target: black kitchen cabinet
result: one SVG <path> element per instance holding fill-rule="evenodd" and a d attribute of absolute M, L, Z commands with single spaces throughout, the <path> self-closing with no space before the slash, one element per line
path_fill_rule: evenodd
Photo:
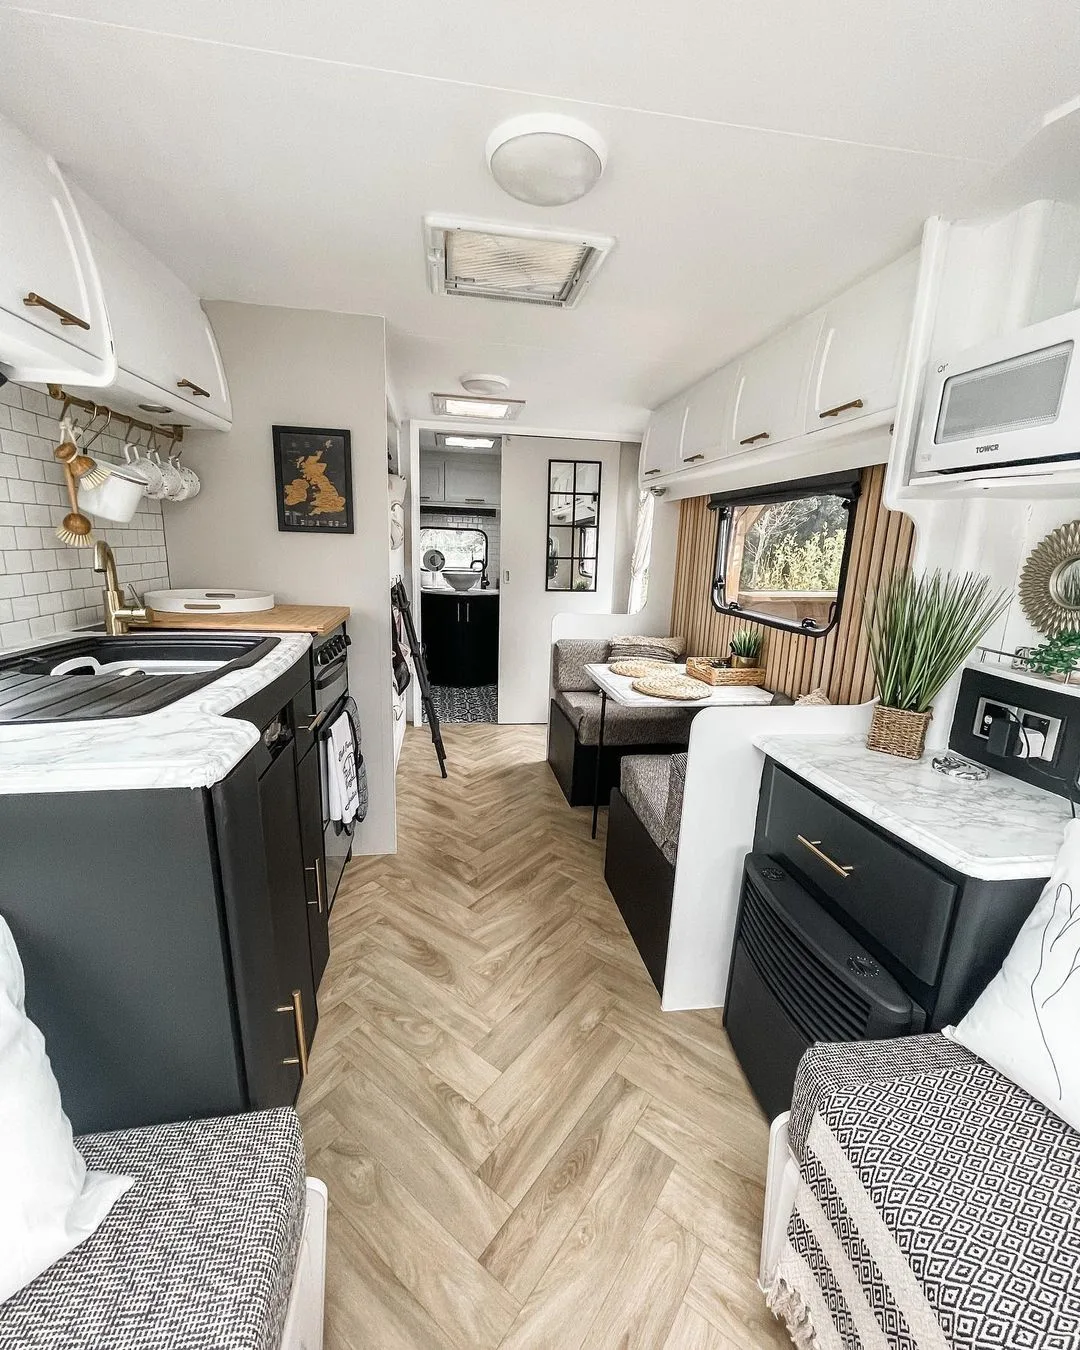
<path fill-rule="evenodd" d="M 421 598 L 422 629 L 430 679 L 433 684 L 456 686 L 472 686 L 498 683 L 499 619 L 499 600 L 497 595 L 480 592 L 425 592 Z"/>
<path fill-rule="evenodd" d="M 297 785 L 302 856 L 306 893 L 306 912 L 313 984 L 316 995 L 329 958 L 329 906 L 320 791 L 319 750 L 313 746 L 297 764 Z"/>

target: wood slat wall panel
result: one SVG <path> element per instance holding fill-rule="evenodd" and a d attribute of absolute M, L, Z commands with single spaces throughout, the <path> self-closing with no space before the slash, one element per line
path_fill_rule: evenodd
<path fill-rule="evenodd" d="M 710 598 L 715 549 L 716 515 L 708 510 L 706 496 L 682 501 L 673 593 L 672 632 L 686 637 L 688 655 L 724 656 L 735 629 L 746 626 L 758 627 L 764 635 L 767 686 L 795 697 L 821 686 L 831 701 L 838 703 L 860 703 L 874 696 L 874 684 L 863 617 L 866 598 L 873 595 L 879 579 L 909 564 L 915 530 L 909 517 L 886 509 L 882 501 L 885 466 L 875 466 L 862 470 L 862 493 L 857 507 L 844 607 L 839 624 L 825 638 L 812 638 L 716 613 Z"/>

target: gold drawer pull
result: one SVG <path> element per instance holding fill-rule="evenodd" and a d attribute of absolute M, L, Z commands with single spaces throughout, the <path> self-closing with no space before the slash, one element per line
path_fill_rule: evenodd
<path fill-rule="evenodd" d="M 318 858 L 314 864 L 305 867 L 305 872 L 314 872 L 317 897 L 316 901 L 307 901 L 309 906 L 316 905 L 318 913 L 321 915 L 324 910 L 324 894 L 320 871 L 318 864 Z"/>
<path fill-rule="evenodd" d="M 819 414 L 819 419 L 823 419 L 836 416 L 845 411 L 862 408 L 865 405 L 862 399 L 858 398 L 848 402 L 838 405 Z"/>
<path fill-rule="evenodd" d="M 293 1013 L 298 1056 L 282 1059 L 284 1065 L 299 1065 L 301 1073 L 301 1081 L 305 1080 L 308 1072 L 308 1058 L 301 990 L 292 990 L 291 1002 L 277 1007 L 276 1012 L 284 1014 Z"/>
<path fill-rule="evenodd" d="M 846 879 L 853 872 L 854 866 L 838 864 L 817 846 L 823 841 L 813 841 L 809 840 L 799 833 L 796 838 L 803 845 L 816 857 L 841 877 Z"/>
<path fill-rule="evenodd" d="M 704 453 L 699 453 L 694 455 L 686 457 L 684 462 L 691 463 L 705 459 Z"/>
<path fill-rule="evenodd" d="M 202 388 L 186 378 L 177 381 L 177 389 L 189 389 L 194 396 L 199 397 L 210 397 L 210 392 Z"/>
<path fill-rule="evenodd" d="M 766 432 L 762 432 L 740 440 L 739 444 L 746 446 L 751 445 L 759 441 L 770 439 L 770 433 Z"/>
<path fill-rule="evenodd" d="M 89 332 L 91 327 L 89 322 L 79 317 L 35 293 L 31 292 L 24 297 L 23 304 L 29 307 L 41 307 L 60 318 L 62 326 L 77 326 Z"/>
<path fill-rule="evenodd" d="M 663 471 L 659 468 L 650 468 L 652 469 L 645 470 L 643 476 L 649 476 L 661 473 Z"/>

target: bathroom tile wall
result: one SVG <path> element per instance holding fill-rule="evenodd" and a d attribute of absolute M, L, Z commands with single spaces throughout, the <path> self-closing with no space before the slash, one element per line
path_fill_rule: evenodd
<path fill-rule="evenodd" d="M 8 383 L 0 387 L 0 650 L 101 620 L 102 577 L 92 571 L 92 549 L 65 547 L 56 537 L 55 530 L 68 510 L 62 467 L 52 457 L 58 441 L 58 404 L 37 388 Z M 130 525 L 94 529 L 95 537 L 104 538 L 114 550 L 120 583 L 132 583 L 139 592 L 169 586 L 169 571 L 161 504 L 144 498 Z M 92 456 L 111 462 L 121 462 L 121 441 L 103 434 L 90 449 Z"/>
<path fill-rule="evenodd" d="M 455 527 L 480 529 L 486 533 L 488 540 L 488 576 L 492 587 L 497 586 L 500 578 L 499 568 L 500 556 L 500 519 L 497 513 L 493 516 L 480 516 L 466 511 L 449 513 L 442 511 L 437 513 L 421 511 L 421 527 L 430 526 L 437 528 L 446 528 Z"/>

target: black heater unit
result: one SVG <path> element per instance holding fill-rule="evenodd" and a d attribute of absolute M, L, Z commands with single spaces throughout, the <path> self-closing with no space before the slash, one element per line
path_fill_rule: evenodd
<path fill-rule="evenodd" d="M 824 910 L 814 897 L 768 855 L 747 855 L 724 1016 L 726 1030 L 751 1087 L 770 1120 L 790 1108 L 797 1062 L 814 1041 L 843 1041 L 888 1038 L 922 1031 L 926 1018 L 893 977 Z"/>

